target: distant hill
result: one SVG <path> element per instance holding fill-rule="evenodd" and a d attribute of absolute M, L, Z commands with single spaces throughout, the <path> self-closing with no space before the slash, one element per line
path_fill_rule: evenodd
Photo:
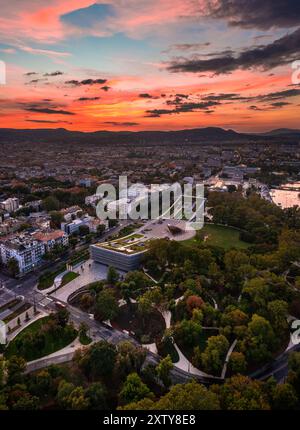
<path fill-rule="evenodd" d="M 249 134 L 236 132 L 230 129 L 226 130 L 218 127 L 208 127 L 204 128 L 189 129 L 174 131 L 140 131 L 136 132 L 126 131 L 121 131 L 117 132 L 109 131 L 84 132 L 67 130 L 63 128 L 53 129 L 12 129 L 4 128 L 0 129 L 0 142 L 12 142 L 53 143 L 57 142 L 76 143 L 106 143 L 108 144 L 137 143 L 141 144 L 146 143 L 156 144 L 169 143 L 199 143 L 222 142 L 245 142 L 261 140 L 262 136 L 270 141 L 279 136 L 296 137 L 298 131 L 294 129 L 294 136 L 290 130 L 288 135 L 275 130 L 268 133 L 260 134 Z"/>
<path fill-rule="evenodd" d="M 298 129 L 278 128 L 280 129 L 275 129 L 268 132 L 262 133 L 260 133 L 260 135 L 269 136 L 290 136 L 299 137 L 300 139 L 300 130 Z"/>

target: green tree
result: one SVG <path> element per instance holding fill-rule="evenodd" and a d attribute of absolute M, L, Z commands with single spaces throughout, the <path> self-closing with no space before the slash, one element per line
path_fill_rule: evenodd
<path fill-rule="evenodd" d="M 119 275 L 115 268 L 113 266 L 109 266 L 107 274 L 107 283 L 110 285 L 115 285 L 119 279 Z"/>
<path fill-rule="evenodd" d="M 13 356 L 8 360 L 7 365 L 7 371 L 8 379 L 7 377 L 8 384 L 19 383 L 23 378 L 23 374 L 26 368 L 26 362 L 22 357 L 14 356 Z"/>
<path fill-rule="evenodd" d="M 197 322 L 193 320 L 187 320 L 185 319 L 175 325 L 175 336 L 177 340 L 178 338 L 179 343 L 183 343 L 185 345 L 192 347 L 196 345 L 200 340 L 200 336 L 202 332 L 202 326 Z"/>
<path fill-rule="evenodd" d="M 10 275 L 14 277 L 18 276 L 20 272 L 19 265 L 18 261 L 14 258 L 10 258 L 7 263 L 7 268 Z"/>
<path fill-rule="evenodd" d="M 83 410 L 88 408 L 89 404 L 88 400 L 85 396 L 83 387 L 79 386 L 75 387 L 74 384 L 68 382 L 62 379 L 58 387 L 57 396 L 57 400 L 60 406 L 65 409 L 78 410 Z"/>
<path fill-rule="evenodd" d="M 209 373 L 218 374 L 221 370 L 223 366 L 225 357 L 227 352 L 229 348 L 229 343 L 225 336 L 221 335 L 211 336 L 207 341 L 207 345 L 204 351 L 201 355 L 201 359 L 204 370 Z"/>
<path fill-rule="evenodd" d="M 85 322 L 81 322 L 79 326 L 79 332 L 82 336 L 86 337 L 84 336 L 87 336 L 87 333 L 89 329 L 89 327 Z"/>
<path fill-rule="evenodd" d="M 268 402 L 267 396 L 263 389 L 262 383 L 256 380 L 252 380 L 248 377 L 239 375 L 236 375 L 226 381 L 223 385 L 217 386 L 213 386 L 212 389 L 218 394 L 221 404 L 221 408 L 227 410 L 269 410 L 270 406 Z"/>
<path fill-rule="evenodd" d="M 90 230 L 88 226 L 86 225 L 82 225 L 80 226 L 79 227 L 79 232 L 80 236 L 85 236 L 89 234 Z"/>
<path fill-rule="evenodd" d="M 293 387 L 288 383 L 283 383 L 285 384 L 279 384 L 275 386 L 272 397 L 272 405 L 274 409 L 279 410 L 293 410 L 297 409 L 298 402 L 298 398 L 296 393 Z"/>
<path fill-rule="evenodd" d="M 212 392 L 206 388 L 202 385 L 194 381 L 184 384 L 179 384 L 172 387 L 170 391 L 156 402 L 153 409 L 158 410 L 219 410 L 220 408 L 219 402 L 216 394 Z"/>
<path fill-rule="evenodd" d="M 58 211 L 60 209 L 60 205 L 59 201 L 56 197 L 52 196 L 48 196 L 50 197 L 45 198 L 42 203 L 43 208 L 48 212 Z"/>
<path fill-rule="evenodd" d="M 118 344 L 118 353 L 116 361 L 116 373 L 122 378 L 133 372 L 139 373 L 145 360 L 146 356 L 146 350 L 141 347 L 137 347 L 128 341 L 123 341 Z"/>
<path fill-rule="evenodd" d="M 293 352 L 289 355 L 288 362 L 288 367 L 289 371 L 288 376 L 288 381 L 295 389 L 298 396 L 300 397 L 300 352 Z"/>
<path fill-rule="evenodd" d="M 96 319 L 100 321 L 113 320 L 117 315 L 119 311 L 119 308 L 118 303 L 113 293 L 113 292 L 108 289 L 104 289 L 104 290 L 100 292 L 97 296 L 97 298 L 95 306 L 95 311 L 94 315 Z"/>
<path fill-rule="evenodd" d="M 132 296 L 139 295 L 152 286 L 152 281 L 146 276 L 144 272 L 140 271 L 133 271 L 126 274 L 125 281 L 129 285 L 132 295 Z"/>
<path fill-rule="evenodd" d="M 170 373 L 174 366 L 173 365 L 170 355 L 167 355 L 165 358 L 161 359 L 159 363 L 156 368 L 156 371 L 158 376 L 161 380 L 166 388 L 168 388 L 171 384 Z"/>
<path fill-rule="evenodd" d="M 116 361 L 117 353 L 115 346 L 105 341 L 101 341 L 92 345 L 82 359 L 80 365 L 84 370 L 88 377 L 94 380 L 101 378 L 110 378 L 114 369 Z"/>
<path fill-rule="evenodd" d="M 142 324 L 144 328 L 145 326 L 145 321 L 147 317 L 151 314 L 152 308 L 152 303 L 150 299 L 147 296 L 143 295 L 144 296 L 139 297 L 137 301 L 137 306 L 138 312 L 140 315 L 142 319 Z"/>
<path fill-rule="evenodd" d="M 244 352 L 248 360 L 257 363 L 263 363 L 271 357 L 271 352 L 274 348 L 276 338 L 270 322 L 264 318 L 258 315 L 254 314 L 250 322 L 249 321 L 246 337 L 241 343 L 242 352 Z"/>
<path fill-rule="evenodd" d="M 35 376 L 32 381 L 32 390 L 34 394 L 41 398 L 42 397 L 46 397 L 50 395 L 52 390 L 52 379 L 50 373 L 47 371 L 49 370 L 41 369 Z"/>
<path fill-rule="evenodd" d="M 153 397 L 153 393 L 149 389 L 146 384 L 144 384 L 140 378 L 137 373 L 131 373 L 127 378 L 120 393 L 120 398 L 121 402 L 125 404 L 138 401 L 143 399 L 148 396 L 149 398 Z"/>
<path fill-rule="evenodd" d="M 66 309 L 59 309 L 54 316 L 54 319 L 60 327 L 65 328 L 67 325 L 69 320 L 70 314 L 70 312 Z"/>
<path fill-rule="evenodd" d="M 242 352 L 233 351 L 230 357 L 229 364 L 229 368 L 231 372 L 231 373 L 236 374 L 238 373 L 241 374 L 245 373 L 247 368 L 247 364 L 245 356 Z"/>
<path fill-rule="evenodd" d="M 56 396 L 58 404 L 63 408 L 68 408 L 69 406 L 68 398 L 72 392 L 75 388 L 74 384 L 68 382 L 64 380 L 61 380 L 58 386 L 57 395 L 58 396 Z"/>
<path fill-rule="evenodd" d="M 95 382 L 95 383 L 90 384 L 85 393 L 85 396 L 88 401 L 89 407 L 89 409 L 96 410 L 103 410 L 107 409 L 107 391 L 103 384 L 99 382 Z"/>
<path fill-rule="evenodd" d="M 62 221 L 63 223 L 64 218 L 62 213 L 58 211 L 51 211 L 49 215 L 50 215 L 51 221 L 51 227 L 54 228 L 60 228 L 61 226 Z"/>
<path fill-rule="evenodd" d="M 288 314 L 288 304 L 286 301 L 280 300 L 275 300 L 270 302 L 269 302 L 267 307 L 269 320 L 271 321 L 274 331 L 280 335 L 284 335 L 288 328 L 288 326 L 286 318 Z"/>
<path fill-rule="evenodd" d="M 84 387 L 78 386 L 72 390 L 67 399 L 67 403 L 68 407 L 66 408 L 73 410 L 83 410 L 87 409 L 89 405 L 89 400 L 85 397 L 85 393 L 83 388 Z"/>
<path fill-rule="evenodd" d="M 28 410 L 30 411 L 39 409 L 39 398 L 35 396 L 31 396 L 29 392 L 24 392 L 12 406 L 12 410 L 20 410 L 25 411 L 23 410 Z"/>

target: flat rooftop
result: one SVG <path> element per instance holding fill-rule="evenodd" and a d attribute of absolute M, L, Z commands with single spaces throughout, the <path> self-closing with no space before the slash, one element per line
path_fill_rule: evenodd
<path fill-rule="evenodd" d="M 96 244 L 94 246 L 112 251 L 123 253 L 129 255 L 135 254 L 137 253 L 146 251 L 148 247 L 149 241 L 143 234 L 138 233 L 134 233 L 127 236 L 117 239 L 109 241 Z"/>

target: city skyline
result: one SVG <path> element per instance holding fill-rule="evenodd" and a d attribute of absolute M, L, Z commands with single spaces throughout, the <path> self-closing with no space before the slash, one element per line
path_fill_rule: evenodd
<path fill-rule="evenodd" d="M 225 0 L 211 1 L 119 1 L 96 2 L 91 0 L 64 1 L 50 0 L 45 6 L 31 0 L 20 3 L 14 0 L 2 6 L 2 16 L 0 20 L 0 60 L 5 62 L 7 69 L 7 84 L 0 86 L 0 128 L 64 128 L 83 131 L 108 130 L 175 130 L 211 126 L 231 128 L 241 132 L 260 132 L 281 127 L 297 128 L 300 97 L 299 84 L 292 82 L 292 63 L 300 58 L 300 5 L 292 1 L 278 1 L 275 9 L 271 0 L 266 2 L 236 0 L 229 2 Z"/>

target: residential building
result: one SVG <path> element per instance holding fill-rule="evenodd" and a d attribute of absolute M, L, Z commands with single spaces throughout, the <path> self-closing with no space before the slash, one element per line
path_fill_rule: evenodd
<path fill-rule="evenodd" d="M 68 235 L 64 232 L 60 230 L 51 230 L 47 231 L 39 231 L 35 232 L 32 236 L 37 240 L 43 243 L 47 251 L 51 251 L 52 250 L 54 246 L 58 245 L 59 246 L 68 246 Z"/>
<path fill-rule="evenodd" d="M 15 212 L 19 207 L 19 199 L 17 198 L 8 198 L 7 200 L 0 202 L 0 208 L 10 213 L 13 212 Z"/>
<path fill-rule="evenodd" d="M 3 239 L 0 243 L 0 249 L 2 264 L 7 265 L 10 259 L 14 258 L 18 262 L 20 275 L 26 273 L 32 270 L 41 263 L 42 257 L 46 251 L 44 243 L 32 237 L 31 233 L 23 233 L 15 236 Z"/>

